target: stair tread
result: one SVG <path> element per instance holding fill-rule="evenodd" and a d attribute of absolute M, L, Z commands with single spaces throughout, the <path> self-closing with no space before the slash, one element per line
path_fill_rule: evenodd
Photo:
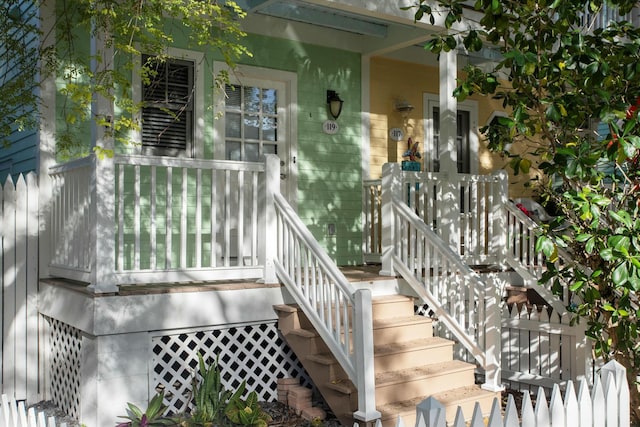
<path fill-rule="evenodd" d="M 453 341 L 439 337 L 430 337 L 428 338 L 374 346 L 374 352 L 375 356 L 381 356 L 408 351 L 444 346 L 453 346 Z M 324 353 L 308 354 L 307 359 L 317 363 L 329 365 L 337 362 L 330 352 L 322 352 Z"/>
<path fill-rule="evenodd" d="M 374 354 L 378 356 L 397 353 L 414 350 L 425 349 L 443 346 L 453 346 L 454 342 L 445 338 L 437 337 L 429 337 L 420 339 L 379 345 L 374 345 Z"/>
<path fill-rule="evenodd" d="M 373 303 L 387 303 L 398 302 L 413 301 L 414 299 L 413 297 L 397 294 L 391 294 L 389 295 L 381 295 L 373 297 L 372 300 Z"/>
<path fill-rule="evenodd" d="M 468 385 L 470 386 L 458 387 L 444 392 L 436 393 L 430 396 L 416 397 L 414 399 L 387 403 L 382 405 L 378 405 L 376 409 L 382 413 L 382 419 L 387 419 L 408 413 L 415 414 L 416 406 L 421 402 L 428 397 L 432 397 L 439 401 L 444 406 L 458 405 L 464 401 L 475 401 L 484 397 L 491 398 L 497 393 L 484 390 L 479 385 Z"/>
<path fill-rule="evenodd" d="M 376 387 L 398 383 L 405 383 L 418 380 L 427 377 L 445 375 L 449 373 L 475 369 L 474 365 L 458 360 L 442 362 L 393 371 L 379 372 L 376 376 L 375 382 Z"/>
<path fill-rule="evenodd" d="M 425 324 L 434 322 L 431 319 L 423 316 L 415 315 L 411 315 L 409 316 L 402 316 L 386 318 L 373 319 L 373 329 L 376 329 L 388 327 L 393 327 L 411 324 L 425 323 Z"/>

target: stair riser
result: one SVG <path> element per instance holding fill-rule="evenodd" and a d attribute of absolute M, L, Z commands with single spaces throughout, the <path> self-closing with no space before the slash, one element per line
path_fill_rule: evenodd
<path fill-rule="evenodd" d="M 296 353 L 298 358 L 303 357 L 310 354 L 316 354 L 329 352 L 328 348 L 322 339 L 317 335 L 313 337 L 304 337 L 299 335 L 293 334 L 289 334 L 286 338 L 288 343 L 292 348 L 296 347 Z M 302 353 L 297 353 L 300 351 Z"/>
<path fill-rule="evenodd" d="M 394 317 L 410 316 L 414 314 L 414 305 L 412 300 L 408 299 L 403 299 L 397 301 L 376 303 L 375 300 L 372 308 L 372 313 L 373 319 L 396 318 Z"/>
<path fill-rule="evenodd" d="M 429 338 L 433 336 L 433 330 L 432 328 L 431 323 L 424 322 L 426 323 L 413 323 L 390 327 L 378 328 L 374 329 L 374 341 L 375 345 L 382 345 L 400 342 Z"/>
<path fill-rule="evenodd" d="M 297 312 L 291 312 L 277 311 L 278 319 L 278 327 L 284 336 L 291 331 L 300 328 L 299 316 L 298 316 Z"/>
<path fill-rule="evenodd" d="M 412 316 L 414 313 L 414 305 L 412 300 L 408 298 L 398 298 L 400 299 L 389 301 L 379 301 L 373 300 L 372 309 L 372 319 L 380 319 L 393 318 L 407 316 Z M 300 311 L 298 311 L 299 317 L 298 321 L 301 328 L 308 329 L 313 328 L 307 317 Z M 325 310 L 325 319 L 330 315 L 335 319 L 335 311 Z M 352 312 L 349 308 L 348 313 L 349 322 L 352 318 Z"/>
<path fill-rule="evenodd" d="M 322 378 L 326 381 L 330 382 L 338 380 L 347 380 L 348 376 L 342 368 L 340 364 L 336 362 L 329 364 L 320 363 L 313 360 L 307 360 L 305 364 L 305 369 L 309 370 L 310 369 L 322 376 L 318 378 Z M 308 364 L 310 367 L 306 368 Z"/>
<path fill-rule="evenodd" d="M 451 345 L 443 345 L 445 346 L 423 348 L 380 356 L 375 356 L 374 360 L 376 373 L 389 372 L 396 370 L 412 368 L 424 365 L 430 363 L 436 363 L 449 361 L 453 360 L 453 353 Z"/>
<path fill-rule="evenodd" d="M 443 373 L 437 376 L 431 376 L 407 382 L 399 382 L 399 383 L 376 387 L 376 405 L 382 405 L 398 401 L 413 399 L 419 396 L 427 396 L 451 389 L 452 385 L 459 387 L 474 384 L 474 374 L 473 369 L 469 369 L 450 373 Z"/>

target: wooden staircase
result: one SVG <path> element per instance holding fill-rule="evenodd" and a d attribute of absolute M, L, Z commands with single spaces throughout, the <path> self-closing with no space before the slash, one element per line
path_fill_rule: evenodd
<path fill-rule="evenodd" d="M 432 319 L 414 314 L 413 298 L 397 295 L 373 298 L 374 357 L 376 384 L 376 407 L 382 414 L 383 427 L 395 427 L 398 415 L 402 416 L 406 426 L 415 424 L 416 405 L 428 396 L 433 396 L 447 408 L 446 417 L 448 422 L 453 422 L 457 406 L 461 406 L 465 414 L 472 414 L 475 402 L 480 401 L 483 412 L 488 415 L 495 393 L 483 390 L 475 382 L 473 365 L 453 359 L 453 341 L 433 336 Z M 357 390 L 328 349 L 303 312 L 293 305 L 280 305 L 275 307 L 279 317 L 279 328 L 289 345 L 294 351 L 329 406 L 344 426 L 352 426 L 354 422 L 352 415 L 357 409 Z"/>

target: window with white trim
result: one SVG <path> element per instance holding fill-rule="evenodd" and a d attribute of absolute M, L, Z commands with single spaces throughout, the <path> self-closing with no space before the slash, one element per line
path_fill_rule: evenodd
<path fill-rule="evenodd" d="M 194 77 L 195 65 L 193 61 L 174 59 L 159 60 L 152 56 L 143 55 L 142 62 L 150 67 L 149 78 L 142 86 L 142 141 L 143 152 L 156 155 L 191 155 L 194 131 Z"/>
<path fill-rule="evenodd" d="M 259 161 L 263 154 L 277 154 L 278 132 L 278 94 L 276 89 L 252 86 L 234 85 L 227 84 L 225 88 L 226 95 L 225 106 L 225 159 L 229 160 L 250 161 Z"/>

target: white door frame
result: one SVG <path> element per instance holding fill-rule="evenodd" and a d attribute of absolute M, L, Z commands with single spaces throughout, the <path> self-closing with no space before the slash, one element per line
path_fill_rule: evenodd
<path fill-rule="evenodd" d="M 470 174 L 479 174 L 479 146 L 478 123 L 478 102 L 474 100 L 467 100 L 457 103 L 457 111 L 469 111 L 469 132 L 470 166 Z M 424 132 L 425 138 L 425 142 L 423 145 L 423 158 L 426 164 L 432 157 L 432 153 L 429 152 L 432 146 L 434 134 L 433 119 L 433 107 L 440 107 L 438 94 L 427 93 L 423 93 Z M 425 163 L 425 171 L 427 167 Z"/>
<path fill-rule="evenodd" d="M 215 76 L 222 71 L 229 73 L 230 84 L 251 85 L 266 87 L 271 85 L 284 89 L 284 93 L 278 95 L 278 141 L 283 143 L 279 148 L 284 148 L 284 152 L 278 153 L 282 161 L 281 170 L 283 178 L 281 182 L 281 191 L 295 210 L 297 206 L 297 87 L 297 74 L 290 72 L 238 64 L 234 70 L 230 70 L 226 63 L 220 62 L 214 62 L 214 69 Z M 214 95 L 214 158 L 223 160 L 225 156 L 225 122 L 224 118 L 225 104 L 225 95 L 223 90 L 216 88 Z"/>

